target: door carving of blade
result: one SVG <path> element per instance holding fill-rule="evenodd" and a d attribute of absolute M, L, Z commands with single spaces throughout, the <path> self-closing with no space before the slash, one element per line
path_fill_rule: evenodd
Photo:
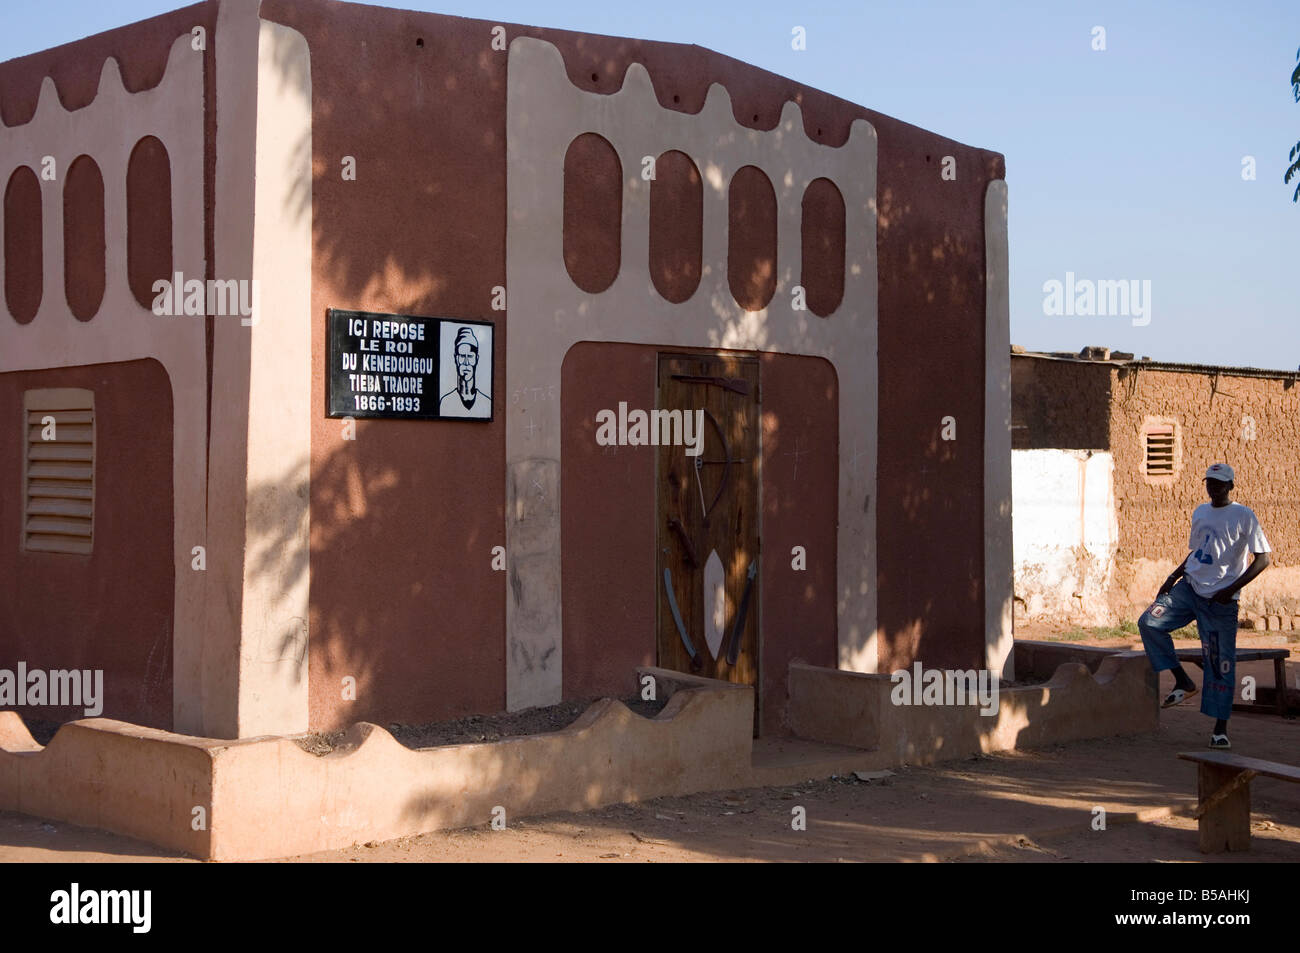
<path fill-rule="evenodd" d="M 734 666 L 738 658 L 743 637 L 748 605 L 751 596 L 753 583 L 757 570 L 757 558 L 750 565 L 747 575 L 746 585 L 739 608 L 727 652 L 727 663 Z"/>
<path fill-rule="evenodd" d="M 663 571 L 664 582 L 672 616 L 682 642 L 691 660 L 691 669 L 697 671 L 702 668 L 702 660 L 696 651 L 684 625 L 675 596 L 671 570 L 666 567 Z"/>

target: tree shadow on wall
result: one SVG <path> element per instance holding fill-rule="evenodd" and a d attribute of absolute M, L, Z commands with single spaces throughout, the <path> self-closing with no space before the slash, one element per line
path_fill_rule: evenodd
<path fill-rule="evenodd" d="M 364 8 L 335 7 L 324 20 L 295 5 L 268 0 L 262 14 L 303 33 L 312 49 L 311 76 L 303 75 L 286 43 L 272 51 L 284 83 L 311 94 L 314 133 L 296 146 L 299 162 L 310 150 L 313 185 L 288 197 L 292 213 L 313 216 L 313 322 L 331 305 L 424 314 L 478 314 L 498 323 L 499 353 L 493 379 L 504 382 L 505 316 L 488 310 L 493 288 L 505 284 L 506 163 L 503 103 L 508 53 L 490 50 L 488 21 L 446 21 L 434 32 L 427 14 L 386 11 L 382 26 L 366 28 Z M 983 664 L 983 468 L 984 320 L 983 190 L 940 181 L 937 156 L 923 155 L 918 130 L 856 106 L 852 113 L 887 131 L 879 151 L 877 265 L 892 291 L 881 303 L 879 404 L 862 412 L 877 414 L 879 426 L 877 536 L 880 546 L 877 579 L 850 580 L 841 598 L 873 585 L 880 590 L 881 663 L 915 656 L 931 666 Z M 428 674 L 443 664 L 436 691 L 464 699 L 481 665 L 497 665 L 488 681 L 502 685 L 505 586 L 488 569 L 491 546 L 503 541 L 503 506 L 474 503 L 484 485 L 494 500 L 504 500 L 504 425 L 487 424 L 482 457 L 494 465 L 462 481 L 464 425 L 359 421 L 357 443 L 321 439 L 334 424 L 313 424 L 313 448 L 330 448 L 311 472 L 312 651 L 328 680 L 363 672 L 369 692 L 395 693 L 375 710 L 424 710 L 382 667 Z M 714 343 L 724 347 L 744 320 L 760 348 L 769 338 L 766 314 L 757 328 L 726 299 L 710 303 L 720 322 Z M 621 83 L 621 68 L 610 65 L 637 48 L 635 42 L 608 39 L 569 55 L 609 59 L 598 71 L 613 92 Z M 988 153 L 938 140 L 959 157 L 964 182 L 1002 172 Z M 801 200 L 787 180 L 772 182 L 779 205 Z M 292 537 L 270 533 L 263 549 L 268 572 L 272 553 Z M 956 417 L 957 441 L 940 440 L 941 419 Z M 524 32 L 558 42 L 564 35 L 511 27 L 506 40 Z M 356 180 L 343 178 L 344 156 L 356 159 Z M 782 287 L 800 277 L 777 261 Z M 771 280 L 763 265 L 755 265 L 752 287 Z M 300 555 L 289 558 L 289 576 L 306 570 Z M 754 124 L 772 129 L 781 105 Z M 719 59 L 722 74 L 751 69 Z M 754 94 L 736 82 L 736 104 Z M 801 312 L 796 322 L 836 320 Z M 652 81 L 661 86 L 673 78 L 651 69 Z M 360 693 L 352 712 L 366 711 Z M 413 452 L 428 464 L 411 466 Z"/>
<path fill-rule="evenodd" d="M 934 187 L 902 194 L 886 184 L 879 191 L 879 269 L 910 290 L 916 311 L 909 316 L 881 314 L 880 349 L 908 360 L 882 363 L 880 394 L 878 540 L 907 540 L 907 546 L 881 546 L 879 560 L 881 671 L 888 671 L 918 659 L 928 668 L 983 668 L 985 658 L 984 561 L 985 333 L 984 195 L 945 190 L 936 173 Z M 881 151 L 881 180 L 905 180 L 910 170 L 902 158 L 888 159 Z M 1010 488 L 994 505 L 1005 518 L 1011 511 Z M 1010 378 L 995 383 L 998 398 L 1009 402 Z M 954 219 L 978 224 L 959 233 L 943 223 Z M 949 200 L 966 204 L 967 208 L 943 208 Z M 1009 610 L 1011 579 L 1005 583 Z"/>
<path fill-rule="evenodd" d="M 484 478 L 482 467 L 466 466 L 458 477 L 394 464 L 393 443 L 408 440 L 422 422 L 358 420 L 355 437 L 313 464 L 310 485 L 312 512 L 309 554 L 301 549 L 298 525 L 272 522 L 251 527 L 247 557 L 255 574 L 277 574 L 280 601 L 267 612 L 272 621 L 261 662 L 292 661 L 297 681 L 308 677 L 313 728 L 330 731 L 360 720 L 423 722 L 504 708 L 504 574 L 491 570 L 492 547 L 501 541 L 502 506 L 460 507 Z M 267 500 L 281 497 L 285 484 L 307 491 L 305 463 L 249 490 L 250 513 Z M 287 596 L 295 587 L 311 583 L 310 614 L 305 630 Z M 455 438 L 444 437 L 430 454 L 457 454 Z M 355 681 L 355 701 L 344 700 L 347 677 Z"/>

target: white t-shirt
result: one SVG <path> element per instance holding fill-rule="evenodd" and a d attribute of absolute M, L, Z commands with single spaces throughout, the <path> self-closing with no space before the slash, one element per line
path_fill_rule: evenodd
<path fill-rule="evenodd" d="M 1207 598 L 1237 580 L 1248 569 L 1250 553 L 1264 553 L 1272 551 L 1257 518 L 1250 508 L 1235 502 L 1217 508 L 1207 502 L 1198 506 L 1193 513 L 1189 543 L 1190 554 L 1185 563 L 1185 575 L 1197 594 Z M 1239 598 L 1239 591 L 1233 598 Z"/>

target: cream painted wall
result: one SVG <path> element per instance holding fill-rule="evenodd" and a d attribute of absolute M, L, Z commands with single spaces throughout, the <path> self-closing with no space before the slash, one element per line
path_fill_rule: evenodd
<path fill-rule="evenodd" d="M 205 640 L 203 734 L 227 738 L 307 730 L 307 631 L 310 567 L 309 536 L 311 210 L 300 208 L 299 196 L 311 194 L 311 91 L 308 47 L 298 32 L 258 18 L 259 0 L 222 0 L 216 37 L 218 130 L 215 215 L 216 273 L 219 278 L 254 280 L 258 294 L 252 318 L 219 317 L 214 321 L 213 390 L 219 396 L 212 420 L 209 506 L 212 513 Z"/>
<path fill-rule="evenodd" d="M 249 326 L 239 328 L 251 336 L 249 377 L 247 493 L 243 612 L 239 660 L 238 736 L 306 731 L 308 726 L 307 663 L 310 563 L 309 527 L 310 459 L 312 206 L 298 197 L 311 194 L 312 114 L 310 59 L 306 38 L 289 28 L 262 20 L 259 29 L 253 268 L 259 300 Z"/>
<path fill-rule="evenodd" d="M 1013 680 L 1014 670 L 1012 603 L 1013 595 L 1010 342 L 1009 317 L 1008 191 L 1006 181 L 994 180 L 986 188 L 984 211 L 986 279 L 986 303 L 984 445 L 984 524 L 985 536 L 984 575 L 986 652 L 984 668 Z"/>

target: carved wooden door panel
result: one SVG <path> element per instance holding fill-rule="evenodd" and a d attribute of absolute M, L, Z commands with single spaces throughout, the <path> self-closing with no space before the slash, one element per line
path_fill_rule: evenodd
<path fill-rule="evenodd" d="M 695 438 L 694 446 L 660 444 L 657 454 L 657 516 L 658 664 L 662 667 L 759 687 L 758 577 L 760 482 L 760 417 L 759 364 L 756 358 L 703 355 L 660 354 L 658 369 L 657 410 L 681 412 L 683 436 Z M 651 423 L 675 426 L 675 417 L 660 417 Z"/>

